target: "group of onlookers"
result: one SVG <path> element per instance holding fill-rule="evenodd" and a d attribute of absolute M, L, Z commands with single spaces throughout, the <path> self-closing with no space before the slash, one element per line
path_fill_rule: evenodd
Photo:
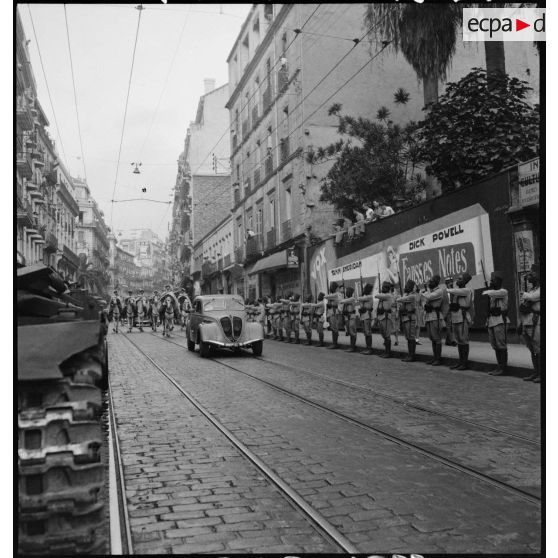
<path fill-rule="evenodd" d="M 361 212 L 354 207 L 351 214 L 345 212 L 344 217 L 335 222 L 334 227 L 335 241 L 337 244 L 341 242 L 345 234 L 347 234 L 348 239 L 351 240 L 364 234 L 365 230 L 365 224 L 396 214 L 393 208 L 382 201 L 375 200 L 371 203 L 363 203 Z"/>

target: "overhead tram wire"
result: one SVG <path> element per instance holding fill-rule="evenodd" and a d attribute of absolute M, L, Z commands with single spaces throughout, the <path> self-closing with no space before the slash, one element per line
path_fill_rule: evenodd
<path fill-rule="evenodd" d="M 210 149 L 202 161 L 192 175 L 196 174 L 216 148 L 225 136 L 231 130 L 231 125 L 229 124 L 214 146 Z M 247 103 L 240 109 L 239 117 L 245 109 L 249 106 L 249 102 L 251 101 L 258 91 L 267 80 L 263 79 L 248 99 Z M 306 20 L 300 29 L 301 32 L 320 7 L 323 4 L 318 4 L 314 10 Z M 300 33 L 296 33 L 295 35 L 282 53 L 286 53 Z M 268 77 L 279 63 L 280 59 L 278 59 L 270 69 L 265 78 Z"/>
<path fill-rule="evenodd" d="M 85 159 L 83 147 L 78 107 L 74 73 L 69 32 L 69 28 L 67 15 L 66 4 L 64 4 L 64 11 L 66 30 L 67 39 L 70 61 L 73 88 L 74 96 L 74 101 L 76 113 L 77 122 L 80 145 L 85 182 L 87 183 L 87 176 Z"/>
<path fill-rule="evenodd" d="M 141 4 L 135 9 L 138 9 L 138 20 L 135 37 L 128 86 L 126 98 L 122 129 L 117 161 L 115 179 L 112 196 L 111 207 L 111 212 L 110 227 L 112 228 L 113 221 L 114 199 L 117 183 L 121 153 L 125 128 L 128 105 L 131 87 L 136 50 L 137 45 L 142 12 L 144 8 Z"/>
<path fill-rule="evenodd" d="M 61 150 L 64 161 L 66 160 L 66 157 L 61 134 L 59 128 L 53 103 L 43 62 L 42 56 L 38 39 L 35 28 L 30 6 L 30 4 L 27 4 L 28 9 L 31 23 L 39 57 L 42 71 L 51 108 L 56 129 L 57 135 Z"/>
<path fill-rule="evenodd" d="M 284 138 L 282 139 L 286 139 L 290 137 L 307 122 L 309 118 L 315 114 L 320 109 L 335 95 L 342 89 L 368 65 L 388 47 L 389 43 L 385 43 L 382 48 L 369 58 L 365 64 L 352 76 L 347 80 L 331 95 L 323 102 Z M 358 41 L 322 78 L 304 97 L 294 108 L 293 111 L 297 109 L 311 94 L 337 67 L 362 41 L 379 23 L 376 23 L 374 27 L 373 25 Z M 224 192 L 219 195 L 208 200 L 203 200 L 206 205 L 226 194 L 230 194 L 230 192 Z M 250 174 L 256 166 L 256 162 L 247 169 L 245 174 L 250 175 Z M 271 152 L 278 150 L 281 144 L 277 144 L 272 150 Z M 285 119 L 278 124 L 277 128 L 279 128 L 283 123 Z"/>
<path fill-rule="evenodd" d="M 170 75 L 172 71 L 179 48 L 182 42 L 183 37 L 186 26 L 190 19 L 191 3 L 189 9 L 190 10 L 186 11 L 186 16 L 179 37 L 165 80 L 164 85 L 157 103 L 156 108 L 154 113 L 146 136 L 140 149 L 139 156 L 139 161 L 141 161 L 142 156 L 145 146 L 150 135 L 163 97 L 167 86 Z"/>

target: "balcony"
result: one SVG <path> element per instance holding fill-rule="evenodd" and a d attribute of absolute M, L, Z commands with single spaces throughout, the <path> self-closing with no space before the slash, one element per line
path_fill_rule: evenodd
<path fill-rule="evenodd" d="M 65 257 L 74 267 L 78 268 L 80 263 L 80 259 L 79 258 L 68 246 L 64 245 L 63 250 L 63 257 Z"/>
<path fill-rule="evenodd" d="M 265 160 L 265 173 L 266 179 L 273 171 L 273 160 L 272 156 L 268 156 Z"/>
<path fill-rule="evenodd" d="M 219 258 L 217 262 L 217 267 L 218 271 L 222 271 L 224 267 L 224 258 Z"/>
<path fill-rule="evenodd" d="M 230 266 L 232 262 L 231 261 L 231 256 L 230 254 L 226 254 L 224 258 L 224 268 L 226 268 Z"/>
<path fill-rule="evenodd" d="M 238 262 L 242 262 L 244 259 L 244 248 L 242 245 L 241 247 L 235 248 L 234 252 L 235 256 L 235 261 Z"/>
<path fill-rule="evenodd" d="M 33 115 L 31 111 L 31 107 L 29 103 L 24 96 L 18 96 L 16 104 L 16 113 L 17 123 L 19 127 L 23 130 L 32 130 L 34 126 L 34 119 Z"/>
<path fill-rule="evenodd" d="M 24 207 L 24 194 L 23 185 L 21 182 L 17 181 L 16 180 L 17 201 L 17 205 L 18 209 Z"/>
<path fill-rule="evenodd" d="M 277 229 L 273 228 L 267 232 L 267 238 L 266 249 L 270 249 L 275 247 L 276 245 L 276 230 Z"/>
<path fill-rule="evenodd" d="M 272 92 L 271 88 L 272 87 L 268 86 L 263 93 L 263 112 L 265 113 L 267 109 L 271 106 Z"/>
<path fill-rule="evenodd" d="M 259 109 L 258 111 L 258 106 L 254 106 L 252 109 L 251 115 L 252 117 L 252 125 L 254 126 L 258 120 L 259 118 L 259 113 L 258 115 Z"/>
<path fill-rule="evenodd" d="M 249 122 L 248 118 L 242 121 L 242 137 L 244 138 L 248 135 L 249 127 Z"/>
<path fill-rule="evenodd" d="M 282 233 L 282 242 L 286 241 L 292 237 L 292 226 L 290 218 L 289 220 L 283 222 L 281 227 Z"/>
<path fill-rule="evenodd" d="M 261 181 L 261 173 L 260 168 L 257 168 L 254 172 L 253 176 L 254 188 L 257 188 Z"/>
<path fill-rule="evenodd" d="M 17 220 L 20 225 L 27 227 L 34 227 L 34 218 L 30 204 L 24 203 L 23 207 L 17 207 Z"/>
<path fill-rule="evenodd" d="M 261 235 L 257 235 L 247 239 L 246 244 L 246 257 L 254 255 L 260 255 L 263 250 L 263 239 Z"/>
<path fill-rule="evenodd" d="M 281 93 L 287 89 L 289 80 L 288 72 L 288 68 L 281 68 L 278 72 L 278 92 Z"/>
<path fill-rule="evenodd" d="M 17 154 L 17 170 L 21 176 L 28 179 L 32 178 L 34 169 L 33 162 L 28 152 L 21 152 Z"/>
<path fill-rule="evenodd" d="M 287 137 L 280 140 L 280 159 L 282 163 L 285 162 L 288 158 L 290 154 L 290 146 L 289 137 Z"/>
<path fill-rule="evenodd" d="M 46 243 L 44 248 L 46 251 L 55 252 L 58 248 L 58 240 L 56 236 L 52 232 L 48 232 L 46 235 Z"/>
<path fill-rule="evenodd" d="M 217 271 L 217 265 L 215 262 L 207 261 L 202 264 L 202 276 L 204 277 L 208 277 Z"/>

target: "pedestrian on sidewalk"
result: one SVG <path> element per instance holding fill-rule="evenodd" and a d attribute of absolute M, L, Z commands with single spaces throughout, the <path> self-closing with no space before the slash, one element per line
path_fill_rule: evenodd
<path fill-rule="evenodd" d="M 420 307 L 420 295 L 415 292 L 416 285 L 414 281 L 409 279 L 406 283 L 404 289 L 404 295 L 397 298 L 396 302 L 399 306 L 399 314 L 403 332 L 407 341 L 408 351 L 408 356 L 402 359 L 403 362 L 415 362 L 417 329 L 418 323 L 417 309 Z"/>
<path fill-rule="evenodd" d="M 340 301 L 343 306 L 343 316 L 346 321 L 348 331 L 350 339 L 350 348 L 345 351 L 347 352 L 357 352 L 356 343 L 357 339 L 356 304 L 356 300 L 354 296 L 354 287 L 347 287 L 345 294 L 345 298 Z"/>
<path fill-rule="evenodd" d="M 457 287 L 456 289 L 452 283 L 448 289 L 448 293 L 450 297 L 450 313 L 449 317 L 458 347 L 459 357 L 459 363 L 450 366 L 450 369 L 463 370 L 468 370 L 469 342 L 469 328 L 474 319 L 474 291 L 466 286 L 472 279 L 470 274 L 466 272 L 458 276 L 456 283 Z"/>
<path fill-rule="evenodd" d="M 378 356 L 382 358 L 391 358 L 391 336 L 395 326 L 393 318 L 393 311 L 395 304 L 395 298 L 392 292 L 392 283 L 388 281 L 383 281 L 381 288 L 381 292 L 375 295 L 375 298 L 379 299 L 379 303 L 376 312 L 376 321 L 379 327 L 382 336 L 384 340 L 385 352 Z"/>
<path fill-rule="evenodd" d="M 432 344 L 433 358 L 426 363 L 437 367 L 443 364 L 442 357 L 442 331 L 445 324 L 443 317 L 447 312 L 446 307 L 447 303 L 447 290 L 445 286 L 440 284 L 441 279 L 439 275 L 434 275 L 428 282 L 428 291 L 422 292 L 420 296 L 423 302 L 423 306 L 425 313 L 425 318 L 427 333 Z"/>
<path fill-rule="evenodd" d="M 293 295 L 291 303 L 289 309 L 289 320 L 290 328 L 294 333 L 294 344 L 300 344 L 300 315 L 301 309 L 300 294 L 297 293 Z M 290 337 L 288 342 L 291 342 Z"/>
<path fill-rule="evenodd" d="M 491 375 L 499 376 L 507 374 L 508 351 L 507 348 L 507 324 L 509 320 L 507 316 L 508 302 L 508 291 L 502 287 L 503 283 L 503 274 L 499 271 L 494 271 L 491 275 L 489 289 L 484 291 L 482 294 L 489 297 L 489 308 L 487 322 L 490 343 L 496 354 L 498 365 L 495 370 L 488 373 Z"/>
<path fill-rule="evenodd" d="M 364 284 L 363 292 L 363 296 L 357 298 L 359 305 L 358 311 L 359 311 L 361 321 L 363 325 L 363 329 L 366 346 L 366 350 L 360 352 L 362 354 L 369 355 L 373 355 L 372 346 L 372 323 L 373 301 L 373 294 L 372 296 L 373 287 L 370 283 Z"/>
<path fill-rule="evenodd" d="M 532 381 L 539 384 L 541 380 L 540 345 L 540 269 L 538 264 L 533 264 L 529 273 L 525 278 L 530 287 L 522 296 L 519 308 L 520 314 L 520 323 L 519 330 L 530 352 L 534 369 L 534 373 L 523 380 L 528 381 Z"/>
<path fill-rule="evenodd" d="M 317 302 L 313 306 L 313 317 L 316 324 L 316 328 L 319 340 L 318 347 L 324 347 L 324 324 L 326 316 L 326 303 L 325 294 L 322 292 L 320 292 L 317 298 Z"/>
<path fill-rule="evenodd" d="M 313 307 L 313 297 L 311 294 L 307 294 L 305 301 L 301 305 L 301 323 L 305 333 L 307 341 L 306 341 L 305 345 L 310 346 L 312 345 L 311 336 L 312 338 L 312 325 L 313 317 L 312 319 Z"/>
<path fill-rule="evenodd" d="M 343 322 L 342 315 L 339 311 L 339 301 L 343 298 L 341 294 L 338 290 L 339 286 L 334 280 L 330 284 L 330 293 L 324 297 L 328 300 L 327 307 L 327 319 L 330 325 L 330 328 L 332 332 L 332 337 L 333 343 L 328 349 L 336 349 L 340 348 L 338 344 L 339 330 L 343 328 Z"/>

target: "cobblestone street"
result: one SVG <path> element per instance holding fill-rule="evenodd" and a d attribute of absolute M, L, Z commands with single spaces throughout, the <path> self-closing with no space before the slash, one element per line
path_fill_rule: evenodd
<path fill-rule="evenodd" d="M 366 356 L 266 341 L 262 360 L 247 353 L 216 352 L 211 360 L 187 351 L 184 335 L 175 328 L 171 342 L 149 333 L 129 335 L 130 339 L 345 537 L 361 552 L 537 552 L 540 548 L 540 484 L 539 387 L 513 378 L 496 378 L 480 372 L 458 372 Z M 113 396 L 135 552 L 333 552 L 339 549 L 312 524 L 122 335 L 109 336 Z M 274 386 L 305 399 L 296 399 Z"/>

